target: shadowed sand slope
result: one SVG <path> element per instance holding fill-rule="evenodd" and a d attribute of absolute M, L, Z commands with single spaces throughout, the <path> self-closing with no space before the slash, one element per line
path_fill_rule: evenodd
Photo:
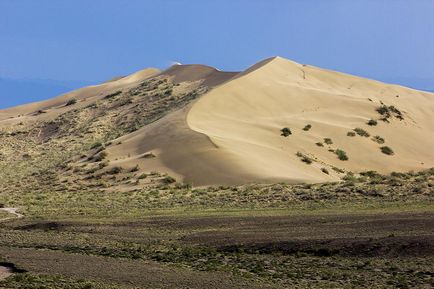
<path fill-rule="evenodd" d="M 365 79 L 309 66 L 301 65 L 282 58 L 276 57 L 261 62 L 232 80 L 206 94 L 193 105 L 187 116 L 188 126 L 193 130 L 207 136 L 219 150 L 219 159 L 214 161 L 226 163 L 226 167 L 236 171 L 240 174 L 252 176 L 251 181 L 283 180 L 297 182 L 301 181 L 316 182 L 338 179 L 333 167 L 356 172 L 371 170 L 382 172 L 416 170 L 434 166 L 434 115 L 434 95 L 398 86 Z M 403 119 L 392 115 L 385 121 L 378 120 L 383 116 L 375 110 L 383 105 L 393 106 L 399 110 Z M 353 136 L 346 135 L 355 128 L 362 128 L 370 133 L 371 137 Z M 343 149 L 350 159 L 342 162 L 331 150 Z M 304 163 L 295 155 L 299 151 L 314 161 L 309 165 Z M 381 152 L 380 147 L 386 145 L 393 149 L 395 155 L 387 155 Z M 291 128 L 292 135 L 285 137 L 281 136 L 280 130 L 285 127 Z M 333 145 L 316 146 L 317 141 L 322 143 L 324 138 L 331 138 Z M 380 144 L 370 139 L 377 135 L 385 139 L 385 144 Z M 371 119 L 379 121 L 376 126 L 370 126 L 365 123 Z M 217 173 L 214 183 L 225 183 L 225 179 L 219 179 Z M 309 124 L 313 127 L 307 131 L 302 129 Z M 322 168 L 328 169 L 329 174 L 323 173 Z"/>

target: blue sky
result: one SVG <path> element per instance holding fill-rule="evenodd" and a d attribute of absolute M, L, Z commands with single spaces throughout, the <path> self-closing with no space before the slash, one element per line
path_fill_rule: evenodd
<path fill-rule="evenodd" d="M 434 1 L 428 0 L 326 0 L 208 0 L 115 0 L 0 0 L 0 79 L 17 84 L 31 82 L 64 83 L 64 90 L 126 74 L 147 67 L 165 68 L 173 62 L 207 64 L 225 70 L 241 70 L 266 57 L 278 55 L 300 62 L 363 76 L 426 89 L 434 88 Z M 19 92 L 0 86 L 0 107 L 55 96 L 45 90 L 40 92 L 34 88 L 26 90 L 24 84 Z"/>

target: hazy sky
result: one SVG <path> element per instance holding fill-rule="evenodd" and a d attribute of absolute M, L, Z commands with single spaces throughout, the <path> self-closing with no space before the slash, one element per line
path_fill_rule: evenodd
<path fill-rule="evenodd" d="M 96 82 L 132 72 L 147 67 L 165 68 L 173 62 L 208 64 L 224 70 L 241 70 L 266 57 L 278 55 L 300 62 L 382 80 L 392 80 L 415 86 L 420 79 L 434 80 L 434 0 L 350 0 L 301 0 L 297 1 L 281 0 L 154 0 L 0 0 L 0 78 L 67 80 Z"/>

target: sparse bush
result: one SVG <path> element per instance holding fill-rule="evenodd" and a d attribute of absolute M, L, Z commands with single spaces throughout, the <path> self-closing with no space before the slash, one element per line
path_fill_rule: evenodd
<path fill-rule="evenodd" d="M 112 175 L 121 173 L 123 170 L 123 168 L 118 166 L 114 166 L 116 167 L 113 167 L 107 171 L 108 174 L 112 174 Z"/>
<path fill-rule="evenodd" d="M 72 99 L 68 100 L 65 106 L 69 106 L 73 105 L 77 103 L 77 100 L 75 99 Z"/>
<path fill-rule="evenodd" d="M 345 171 L 341 169 L 336 167 L 332 167 L 333 170 L 339 173 L 344 173 Z"/>
<path fill-rule="evenodd" d="M 296 155 L 298 157 L 302 160 L 301 161 L 307 164 L 311 164 L 312 163 L 312 159 L 305 155 L 300 152 L 297 152 Z"/>
<path fill-rule="evenodd" d="M 347 132 L 347 136 L 353 137 L 356 136 L 356 133 L 352 131 L 348 131 L 350 132 Z"/>
<path fill-rule="evenodd" d="M 372 140 L 380 144 L 383 144 L 385 142 L 384 138 L 381 137 L 377 135 L 373 137 Z"/>
<path fill-rule="evenodd" d="M 321 168 L 321 171 L 326 174 L 329 174 L 329 171 L 325 168 Z"/>
<path fill-rule="evenodd" d="M 137 165 L 131 169 L 130 172 L 134 172 L 139 171 L 139 166 Z"/>
<path fill-rule="evenodd" d="M 287 127 L 286 127 L 282 129 L 281 130 L 281 136 L 287 137 L 288 136 L 292 134 L 291 130 Z"/>
<path fill-rule="evenodd" d="M 365 137 L 369 137 L 370 135 L 367 131 L 361 128 L 355 128 L 354 131 L 359 135 Z"/>
<path fill-rule="evenodd" d="M 366 123 L 371 126 L 376 126 L 377 125 L 377 121 L 373 119 L 371 119 Z"/>
<path fill-rule="evenodd" d="M 340 160 L 344 161 L 348 160 L 348 155 L 347 157 L 346 152 L 340 149 L 337 149 L 335 152 L 336 156 L 337 155 Z"/>
<path fill-rule="evenodd" d="M 315 144 L 320 147 L 323 147 L 324 146 L 323 143 L 319 142 L 316 142 Z"/>
<path fill-rule="evenodd" d="M 324 138 L 324 143 L 328 144 L 329 145 L 333 144 L 333 140 L 332 142 L 331 138 Z"/>
<path fill-rule="evenodd" d="M 393 150 L 390 147 L 386 146 L 382 146 L 384 147 L 380 147 L 381 152 L 387 155 L 392 155 L 394 154 Z"/>
<path fill-rule="evenodd" d="M 92 144 L 90 148 L 90 149 L 94 149 L 102 146 L 102 143 L 100 142 L 96 142 Z"/>
<path fill-rule="evenodd" d="M 105 159 L 107 155 L 108 154 L 104 151 L 101 152 L 93 157 L 93 159 L 95 162 L 99 162 Z"/>
<path fill-rule="evenodd" d="M 168 184 L 175 183 L 176 181 L 176 179 L 170 176 L 166 176 L 166 177 L 162 179 L 162 182 L 166 184 Z"/>
<path fill-rule="evenodd" d="M 114 97 L 122 93 L 122 91 L 116 91 L 116 92 L 109 94 L 104 97 L 104 99 L 109 99 Z"/>
<path fill-rule="evenodd" d="M 312 126 L 309 124 L 308 124 L 302 129 L 305 131 L 309 131 L 310 130 Z"/>

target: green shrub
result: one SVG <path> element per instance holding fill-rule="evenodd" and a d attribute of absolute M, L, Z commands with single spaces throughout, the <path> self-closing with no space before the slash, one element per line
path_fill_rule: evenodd
<path fill-rule="evenodd" d="M 309 131 L 310 130 L 312 126 L 309 124 L 308 124 L 302 129 L 305 131 Z"/>
<path fill-rule="evenodd" d="M 95 162 L 99 162 L 105 159 L 107 155 L 108 154 L 104 151 L 101 152 L 93 157 L 93 159 Z"/>
<path fill-rule="evenodd" d="M 337 155 L 340 160 L 344 161 L 348 160 L 348 155 L 347 157 L 346 152 L 340 149 L 337 149 L 335 152 L 336 156 Z"/>
<path fill-rule="evenodd" d="M 324 143 L 328 144 L 329 145 L 333 144 L 333 140 L 332 142 L 331 138 L 324 138 Z"/>
<path fill-rule="evenodd" d="M 393 150 L 390 147 L 386 146 L 382 146 L 384 147 L 380 147 L 381 152 L 387 155 L 392 155 L 394 154 Z"/>
<path fill-rule="evenodd" d="M 372 119 L 371 119 L 366 123 L 371 126 L 376 126 L 377 125 L 377 121 Z"/>
<path fill-rule="evenodd" d="M 112 174 L 112 175 L 121 173 L 123 170 L 123 168 L 118 166 L 114 166 L 116 167 L 113 167 L 107 171 L 108 174 Z"/>
<path fill-rule="evenodd" d="M 385 142 L 384 138 L 381 137 L 377 135 L 373 137 L 372 140 L 380 144 L 383 144 Z"/>
<path fill-rule="evenodd" d="M 365 137 L 369 137 L 370 135 L 367 131 L 361 128 L 355 128 L 354 131 L 359 135 Z"/>
<path fill-rule="evenodd" d="M 90 148 L 90 149 L 94 149 L 102 146 L 102 143 L 100 142 L 96 142 L 92 144 Z"/>
<path fill-rule="evenodd" d="M 122 93 L 122 91 L 116 91 L 116 92 L 109 94 L 104 97 L 104 99 L 109 99 L 114 97 Z"/>
<path fill-rule="evenodd" d="M 302 160 L 301 161 L 307 164 L 311 164 L 312 163 L 312 159 L 305 155 L 300 152 L 297 152 L 296 155 L 298 157 Z"/>
<path fill-rule="evenodd" d="M 162 182 L 166 184 L 168 184 L 175 183 L 176 181 L 176 179 L 170 176 L 166 176 L 166 177 L 162 179 Z"/>
<path fill-rule="evenodd" d="M 281 136 L 287 137 L 288 136 L 292 134 L 291 130 L 287 127 L 286 127 L 282 129 L 281 130 Z"/>
<path fill-rule="evenodd" d="M 356 133 L 352 131 L 348 131 L 350 132 L 347 132 L 347 136 L 353 137 L 356 136 Z"/>
<path fill-rule="evenodd" d="M 329 174 L 329 171 L 325 168 L 321 168 L 321 171 L 326 174 Z"/>
<path fill-rule="evenodd" d="M 77 100 L 75 99 L 72 99 L 68 100 L 65 106 L 68 106 L 73 105 L 77 103 Z"/>

